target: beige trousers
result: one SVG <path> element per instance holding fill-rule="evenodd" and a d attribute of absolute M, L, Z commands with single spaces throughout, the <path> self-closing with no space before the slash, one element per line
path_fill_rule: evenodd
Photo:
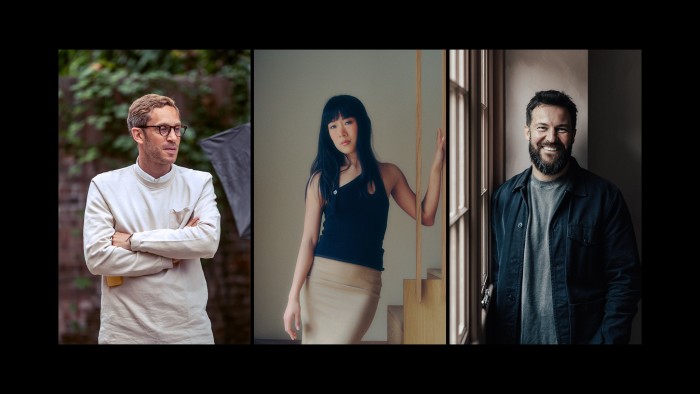
<path fill-rule="evenodd" d="M 371 325 L 378 305 L 382 284 L 380 271 L 367 267 L 314 256 L 313 264 L 301 292 L 302 344 L 358 344 Z"/>

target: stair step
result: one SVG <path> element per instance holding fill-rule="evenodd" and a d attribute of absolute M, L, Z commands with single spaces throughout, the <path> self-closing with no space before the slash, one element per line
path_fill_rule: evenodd
<path fill-rule="evenodd" d="M 442 270 L 439 268 L 429 268 L 427 272 L 427 279 L 442 279 Z"/>
<path fill-rule="evenodd" d="M 403 344 L 403 331 L 404 309 L 404 305 L 388 305 L 387 344 Z"/>
<path fill-rule="evenodd" d="M 404 309 L 404 321 L 403 344 L 446 344 L 446 298 L 443 292 L 442 279 L 422 279 L 420 283 L 421 298 L 419 302 L 417 294 L 417 279 L 404 279 L 403 283 L 404 293 L 403 303 Z"/>

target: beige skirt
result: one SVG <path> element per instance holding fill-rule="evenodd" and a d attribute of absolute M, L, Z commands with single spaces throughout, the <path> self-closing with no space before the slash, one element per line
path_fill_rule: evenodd
<path fill-rule="evenodd" d="M 380 271 L 355 264 L 342 262 L 321 257 L 314 257 L 313 264 L 301 293 L 302 344 L 352 344 L 359 343 L 371 325 L 378 305 L 382 284 Z"/>

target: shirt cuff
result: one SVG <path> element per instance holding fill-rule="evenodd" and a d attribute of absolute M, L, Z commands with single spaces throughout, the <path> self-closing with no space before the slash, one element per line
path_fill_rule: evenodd
<path fill-rule="evenodd" d="M 140 233 L 134 233 L 131 235 L 130 242 L 130 246 L 131 250 L 135 252 L 140 251 L 139 249 L 141 245 L 142 241 L 140 239 L 138 235 Z"/>

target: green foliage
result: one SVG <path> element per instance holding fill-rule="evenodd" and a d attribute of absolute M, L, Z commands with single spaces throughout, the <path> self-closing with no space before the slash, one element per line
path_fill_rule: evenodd
<path fill-rule="evenodd" d="M 104 167 L 114 169 L 134 163 L 138 153 L 136 146 L 127 129 L 126 120 L 129 106 L 136 99 L 148 93 L 156 93 L 174 98 L 181 111 L 182 122 L 189 127 L 181 140 L 177 164 L 190 168 L 210 172 L 214 177 L 219 204 L 228 204 L 213 167 L 198 144 L 200 140 L 248 121 L 250 117 L 249 100 L 250 50 L 58 50 L 59 68 L 59 146 L 77 159 L 68 172 L 69 176 L 80 175 L 86 164 L 99 160 Z M 223 98 L 214 93 L 214 87 L 225 92 Z"/>
<path fill-rule="evenodd" d="M 86 67 L 103 68 L 115 71 L 123 70 L 130 74 L 134 73 L 140 74 L 155 70 L 174 75 L 182 75 L 199 74 L 212 75 L 217 74 L 232 77 L 239 74 L 247 78 L 249 73 L 244 69 L 249 63 L 250 51 L 246 50 L 58 50 L 59 76 L 76 76 L 86 71 Z M 246 66 L 242 69 L 238 66 Z"/>
<path fill-rule="evenodd" d="M 84 331 L 84 327 L 81 326 L 78 321 L 74 320 L 71 320 L 70 323 L 70 332 L 73 333 L 79 333 Z"/>
<path fill-rule="evenodd" d="M 74 287 L 79 290 L 83 290 L 88 288 L 92 286 L 92 280 L 87 277 L 79 276 L 74 278 L 73 283 Z"/>

